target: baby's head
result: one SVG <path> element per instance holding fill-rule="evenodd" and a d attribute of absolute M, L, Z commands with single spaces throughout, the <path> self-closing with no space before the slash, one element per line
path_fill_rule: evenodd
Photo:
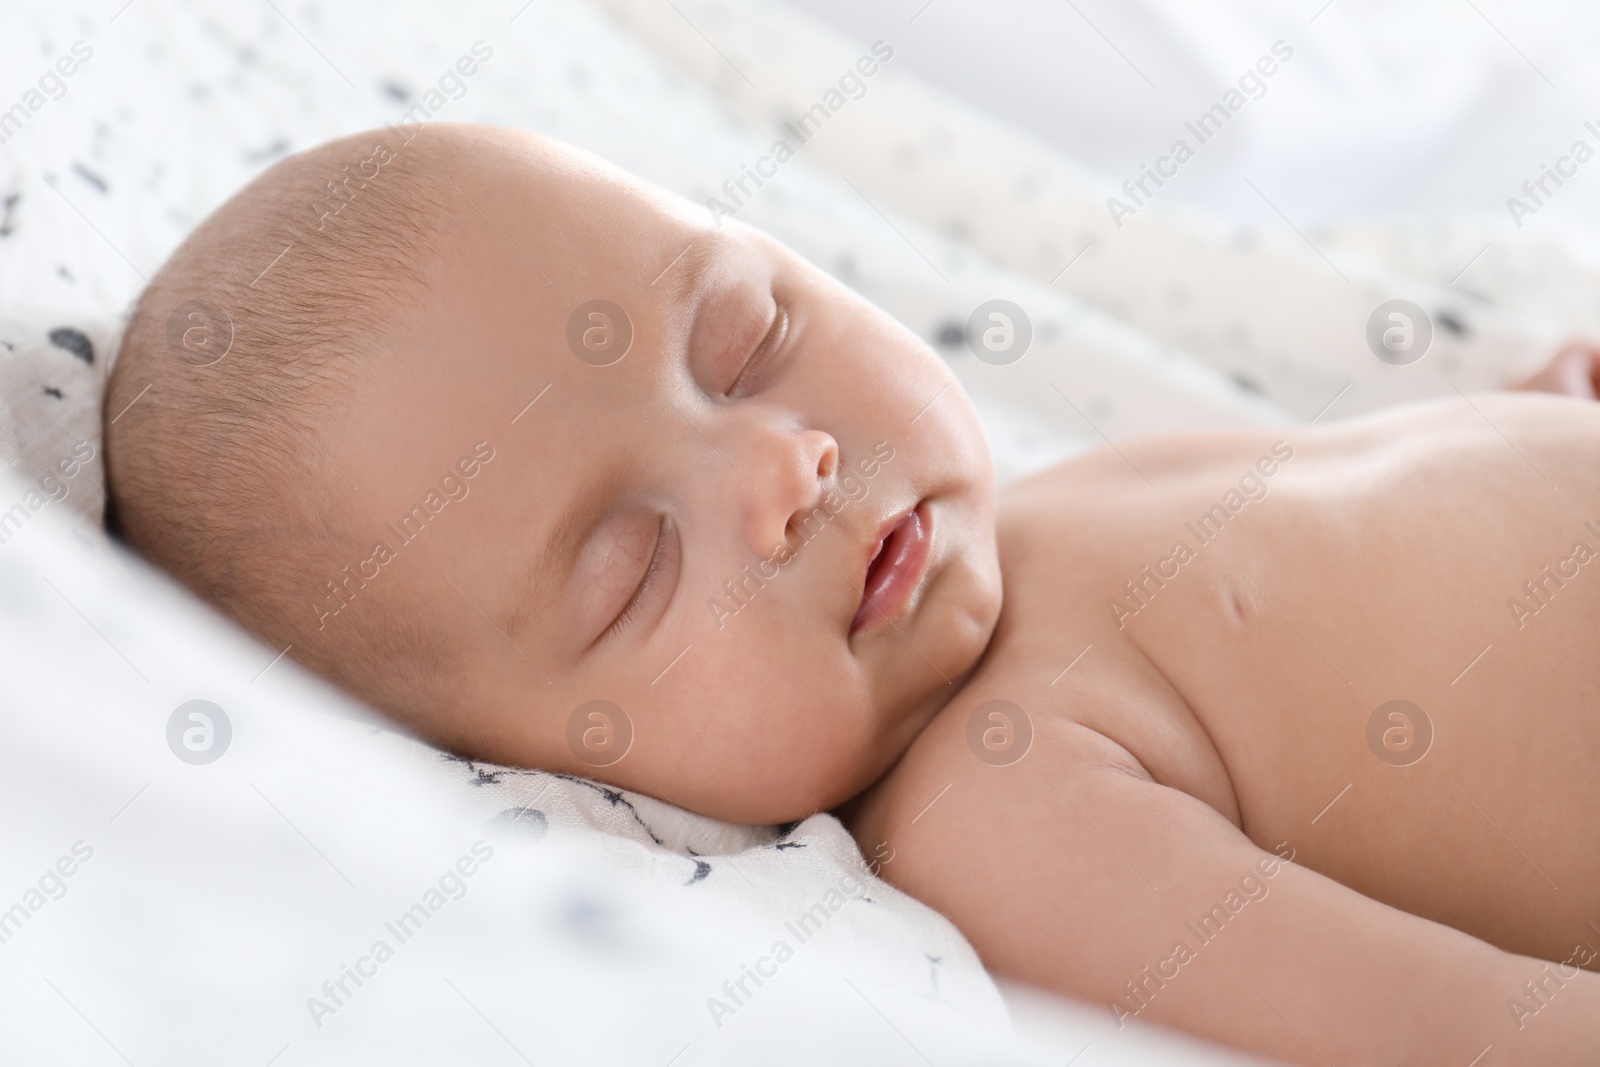
<path fill-rule="evenodd" d="M 979 659 L 997 620 L 1001 596 L 990 453 L 969 401 L 944 364 L 909 331 L 773 240 L 738 222 L 715 227 L 705 213 L 568 146 L 507 129 L 444 125 L 368 132 L 283 160 L 221 207 L 183 244 L 140 299 L 116 362 L 104 410 L 114 523 L 129 543 L 268 640 L 442 747 L 475 758 L 604 778 L 708 814 L 745 822 L 780 822 L 833 806 L 865 788 L 893 763 Z M 868 572 L 881 532 L 902 520 Z M 606 700 L 626 717 L 591 718 Z"/>

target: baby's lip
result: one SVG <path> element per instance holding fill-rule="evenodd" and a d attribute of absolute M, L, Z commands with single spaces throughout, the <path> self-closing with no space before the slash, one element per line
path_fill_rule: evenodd
<path fill-rule="evenodd" d="M 922 579 L 927 563 L 931 538 L 931 518 L 924 502 L 919 500 L 915 505 L 891 516 L 879 527 L 875 537 L 866 545 L 861 573 L 863 593 L 859 606 L 850 626 L 850 634 L 895 617 Z"/>

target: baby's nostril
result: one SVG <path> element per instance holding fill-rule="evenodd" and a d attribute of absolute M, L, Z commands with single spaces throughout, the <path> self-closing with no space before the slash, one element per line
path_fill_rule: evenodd
<path fill-rule="evenodd" d="M 825 478 L 833 477 L 838 468 L 838 448 L 836 443 L 830 438 L 825 444 L 818 458 L 817 471 L 819 476 Z"/>

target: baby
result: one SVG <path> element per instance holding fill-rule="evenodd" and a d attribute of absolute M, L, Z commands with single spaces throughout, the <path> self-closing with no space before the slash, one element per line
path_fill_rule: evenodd
<path fill-rule="evenodd" d="M 1600 1060 L 1600 562 L 1600 406 L 1566 396 L 1476 395 L 1317 428 L 1176 435 L 1082 456 L 996 494 L 986 437 L 953 374 L 917 337 L 769 237 L 703 212 L 572 149 L 515 130 L 430 124 L 347 137 L 280 162 L 204 221 L 148 288 L 129 324 L 104 407 L 113 527 L 133 546 L 260 634 L 439 746 L 474 758 L 595 777 L 728 821 L 775 824 L 834 809 L 882 876 L 952 918 L 992 970 L 1137 1017 L 1300 1063 L 1594 1063 Z M 1589 388 L 1594 366 L 1582 352 L 1549 373 Z"/>

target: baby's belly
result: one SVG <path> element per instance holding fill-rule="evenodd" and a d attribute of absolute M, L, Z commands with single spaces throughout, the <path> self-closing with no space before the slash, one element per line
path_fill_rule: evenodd
<path fill-rule="evenodd" d="M 1437 420 L 1449 447 L 1419 448 L 1398 436 L 1387 449 L 1373 449 L 1370 440 L 1311 437 L 1276 477 L 1269 493 L 1214 526 L 1188 525 L 1189 559 L 1152 562 L 1158 579 L 1124 587 L 1118 634 L 1134 644 L 1182 697 L 1225 765 L 1243 831 L 1266 849 L 1293 849 L 1297 861 L 1387 903 L 1471 932 L 1509 949 L 1564 961 L 1582 944 L 1600 950 L 1600 513 L 1600 423 L 1592 416 L 1551 430 L 1526 411 L 1478 403 L 1500 429 L 1452 416 Z"/>

